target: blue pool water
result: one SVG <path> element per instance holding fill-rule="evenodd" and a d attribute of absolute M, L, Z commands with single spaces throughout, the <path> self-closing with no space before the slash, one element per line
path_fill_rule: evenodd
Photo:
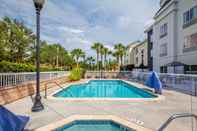
<path fill-rule="evenodd" d="M 110 121 L 97 121 L 93 120 L 95 121 L 75 121 L 71 123 L 57 129 L 54 131 L 135 131 L 135 130 L 128 128 L 114 122 Z"/>
<path fill-rule="evenodd" d="M 152 98 L 156 97 L 156 96 L 150 93 L 136 87 L 120 80 L 92 80 L 85 84 L 72 85 L 67 88 L 63 90 L 62 90 L 54 95 L 55 97 L 76 98 Z"/>

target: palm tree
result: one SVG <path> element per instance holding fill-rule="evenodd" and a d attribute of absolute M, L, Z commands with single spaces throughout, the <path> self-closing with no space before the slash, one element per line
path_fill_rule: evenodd
<path fill-rule="evenodd" d="M 104 49 L 105 49 L 103 45 L 101 45 L 100 48 L 100 53 L 101 59 L 100 63 L 101 65 L 101 69 L 103 69 L 103 62 L 104 52 L 105 54 Z"/>
<path fill-rule="evenodd" d="M 84 51 L 83 54 L 81 56 L 83 59 L 84 64 L 86 60 L 86 55 Z"/>
<path fill-rule="evenodd" d="M 111 51 L 107 48 L 102 49 L 104 50 L 104 65 L 106 70 L 107 66 L 107 60 L 108 62 L 107 58 L 109 54 L 110 56 L 112 53 L 112 51 Z"/>
<path fill-rule="evenodd" d="M 116 45 L 115 44 L 114 48 L 116 51 L 118 55 L 117 57 L 120 57 L 118 59 L 118 63 L 119 63 L 121 67 L 123 63 L 123 58 L 125 54 L 125 46 L 122 44 L 120 43 Z"/>
<path fill-rule="evenodd" d="M 115 57 L 118 64 L 119 64 L 119 53 L 120 52 L 116 51 L 112 53 L 113 57 Z"/>
<path fill-rule="evenodd" d="M 89 64 L 89 67 L 91 68 L 89 68 L 91 71 L 93 63 L 95 60 L 92 56 L 90 57 L 89 57 L 86 59 L 88 64 Z"/>
<path fill-rule="evenodd" d="M 74 58 L 77 64 L 77 67 L 79 67 L 79 58 L 84 56 L 85 53 L 80 49 L 73 49 L 71 52 L 72 57 Z"/>
<path fill-rule="evenodd" d="M 95 42 L 91 48 L 94 50 L 96 50 L 97 58 L 97 70 L 99 67 L 99 63 L 98 65 L 99 61 L 99 58 L 100 52 L 102 45 L 101 43 L 97 42 L 96 44 Z"/>

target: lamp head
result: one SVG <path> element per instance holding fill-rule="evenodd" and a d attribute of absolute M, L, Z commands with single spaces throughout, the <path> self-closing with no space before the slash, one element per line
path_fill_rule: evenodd
<path fill-rule="evenodd" d="M 41 10 L 42 9 L 45 2 L 45 0 L 33 0 L 34 4 L 36 9 Z"/>

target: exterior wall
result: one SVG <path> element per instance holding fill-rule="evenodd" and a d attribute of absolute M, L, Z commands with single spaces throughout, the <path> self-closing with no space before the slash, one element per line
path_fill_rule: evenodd
<path fill-rule="evenodd" d="M 175 45 L 176 34 L 175 32 L 176 26 L 174 22 L 174 21 L 176 14 L 177 10 L 176 9 L 176 4 L 174 3 L 172 4 L 171 4 L 156 17 L 154 27 L 153 26 L 154 33 L 153 44 L 154 42 L 153 49 L 153 70 L 159 72 L 160 72 L 160 67 L 165 65 L 175 60 L 176 53 L 175 50 Z M 160 35 L 160 29 L 162 25 L 167 24 L 168 28 L 167 29 L 167 35 L 161 38 Z M 168 45 L 167 46 L 167 55 L 163 56 L 161 54 L 161 46 L 164 44 Z"/>
<path fill-rule="evenodd" d="M 134 42 L 130 44 L 127 48 L 126 52 L 126 56 L 124 60 L 124 65 L 134 65 L 134 49 L 136 45 L 140 44 L 140 42 L 138 41 L 136 42 Z"/>
<path fill-rule="evenodd" d="M 140 67 L 140 65 L 142 64 L 142 60 L 143 58 L 143 62 L 144 66 L 148 66 L 148 54 L 147 49 L 148 51 L 148 45 L 147 41 L 145 41 L 141 43 L 134 48 L 134 66 L 136 67 Z M 143 55 L 142 53 L 143 50 Z"/>
<path fill-rule="evenodd" d="M 183 15 L 186 11 L 195 6 L 197 6 L 197 1 L 191 0 L 171 0 L 166 6 L 161 8 L 159 12 L 155 15 L 155 22 L 153 26 L 154 35 L 153 40 L 153 69 L 155 71 L 160 72 L 160 67 L 168 64 L 174 61 L 179 61 L 177 62 L 183 63 L 187 65 L 197 65 L 197 48 L 192 48 L 191 51 L 184 51 L 184 38 L 187 36 L 197 33 L 197 21 L 195 24 L 188 26 L 190 27 L 183 28 Z M 160 38 L 160 30 L 161 26 L 166 23 L 168 24 L 167 36 Z M 161 56 L 161 45 L 163 44 L 167 44 L 167 55 L 163 56 Z M 172 67 L 168 67 L 168 73 L 173 73 L 173 71 Z M 181 69 L 184 70 L 184 68 Z"/>
<path fill-rule="evenodd" d="M 126 51 L 126 56 L 124 61 L 124 65 L 130 65 L 134 64 L 133 51 L 132 47 L 128 47 Z"/>
<path fill-rule="evenodd" d="M 189 26 L 190 27 L 183 28 L 183 13 L 190 9 L 191 8 L 195 6 L 197 6 L 197 1 L 193 0 L 180 0 L 179 4 L 178 21 L 178 46 L 179 44 L 178 49 L 178 61 L 182 62 L 189 65 L 197 65 L 197 48 L 194 48 L 190 51 L 184 52 L 184 38 L 187 36 L 197 33 L 197 23 L 194 24 Z"/>
<path fill-rule="evenodd" d="M 160 6 L 162 6 L 168 1 L 170 0 L 160 0 Z"/>
<path fill-rule="evenodd" d="M 147 33 L 147 45 L 148 43 L 147 47 L 148 45 L 147 53 L 148 51 L 147 55 L 148 53 L 148 59 L 147 57 L 148 61 L 148 67 L 149 71 L 152 71 L 153 69 L 153 52 L 152 54 L 153 50 L 153 27 L 152 26 L 147 30 L 144 32 Z"/>
<path fill-rule="evenodd" d="M 35 83 L 33 82 L 29 82 L 31 83 L 28 83 L 20 85 L 13 87 L 8 87 L 0 89 L 0 105 L 2 105 L 10 103 L 22 98 L 27 97 L 25 96 L 30 96 L 35 94 Z M 67 77 L 61 77 L 59 78 L 58 78 L 50 80 L 41 81 L 40 88 L 41 91 L 45 90 L 45 86 L 47 83 L 51 83 L 49 88 L 53 86 L 53 87 L 58 86 L 52 83 L 53 82 L 57 82 L 59 84 L 65 84 L 67 81 Z"/>

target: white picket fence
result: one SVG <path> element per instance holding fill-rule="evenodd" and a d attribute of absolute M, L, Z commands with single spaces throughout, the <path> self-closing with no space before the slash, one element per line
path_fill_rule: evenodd
<path fill-rule="evenodd" d="M 37 80 L 36 79 L 36 73 L 34 72 L 26 72 L 22 73 L 0 73 L 0 88 L 3 88 L 17 85 L 33 81 Z M 70 73 L 65 71 L 60 71 L 58 72 L 41 72 L 40 75 L 40 79 L 43 80 L 48 80 L 60 77 L 66 76 Z"/>

